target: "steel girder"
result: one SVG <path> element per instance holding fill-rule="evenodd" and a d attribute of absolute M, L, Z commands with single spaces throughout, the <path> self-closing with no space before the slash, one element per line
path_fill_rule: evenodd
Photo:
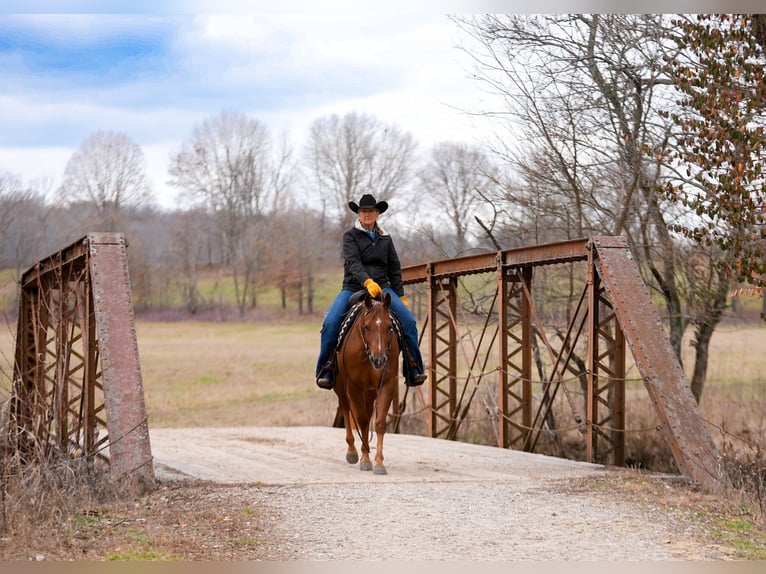
<path fill-rule="evenodd" d="M 428 325 L 430 325 L 429 348 L 429 372 L 432 373 L 430 391 L 430 403 L 432 407 L 429 412 L 428 423 L 428 431 L 431 437 L 445 438 L 454 436 L 457 425 L 457 333 L 455 317 L 457 306 L 457 282 L 455 278 L 446 277 L 440 280 L 434 279 L 430 282 L 428 302 Z"/>
<path fill-rule="evenodd" d="M 135 330 L 124 236 L 120 233 L 91 233 L 80 240 L 34 265 L 21 278 L 20 307 L 17 329 L 13 387 L 11 400 L 8 437 L 23 461 L 84 458 L 90 460 L 98 457 L 109 461 L 112 478 L 135 477 L 148 488 L 155 483 Z"/>
<path fill-rule="evenodd" d="M 498 322 L 501 335 L 498 340 L 498 447 L 522 449 L 532 427 L 532 342 L 531 301 L 527 295 L 531 286 L 531 269 L 527 266 L 520 271 L 504 266 L 501 259 L 497 269 L 500 298 Z"/>

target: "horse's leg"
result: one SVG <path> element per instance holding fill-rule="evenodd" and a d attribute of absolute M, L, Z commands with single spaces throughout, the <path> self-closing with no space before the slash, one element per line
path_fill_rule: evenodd
<path fill-rule="evenodd" d="M 336 381 L 336 391 L 339 401 L 339 406 L 343 415 L 346 434 L 347 451 L 345 456 L 346 460 L 349 464 L 354 464 L 358 462 L 359 458 L 355 444 L 350 410 L 349 405 L 344 395 L 345 391 L 345 384 L 340 381 Z"/>
<path fill-rule="evenodd" d="M 370 457 L 369 435 L 370 425 L 370 421 L 367 417 L 361 424 L 360 432 L 362 445 L 361 446 L 362 455 L 360 463 L 360 470 L 367 471 L 373 470 L 373 466 Z"/>
<path fill-rule="evenodd" d="M 370 430 L 370 414 L 373 408 L 372 404 L 372 400 L 367 400 L 366 396 L 363 397 L 364 405 L 364 412 L 359 412 L 358 415 L 359 431 L 361 439 L 361 451 L 360 470 L 369 471 L 373 469 L 373 466 L 370 460 L 369 432 Z"/>
<path fill-rule="evenodd" d="M 377 430 L 379 426 L 376 421 L 375 429 L 376 427 L 376 435 L 377 439 L 375 461 L 373 471 L 375 475 L 384 475 L 388 473 L 383 463 L 383 443 L 385 431 L 385 423 L 382 431 Z"/>
<path fill-rule="evenodd" d="M 380 394 L 377 400 L 375 416 L 374 428 L 376 435 L 376 451 L 374 469 L 374 474 L 379 475 L 386 475 L 387 471 L 383 463 L 384 459 L 383 450 L 383 446 L 384 438 L 387 426 L 387 417 L 393 397 L 393 385 L 397 383 L 396 374 L 399 367 L 395 367 L 393 379 L 386 382 L 381 389 Z"/>
<path fill-rule="evenodd" d="M 346 454 L 346 461 L 351 464 L 357 463 L 359 459 L 359 455 L 354 443 L 354 437 L 352 424 L 350 420 L 350 413 L 347 409 L 344 415 L 344 419 L 346 434 L 347 451 Z"/>

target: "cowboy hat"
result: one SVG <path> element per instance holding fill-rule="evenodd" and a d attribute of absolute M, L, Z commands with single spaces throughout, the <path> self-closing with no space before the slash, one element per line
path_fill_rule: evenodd
<path fill-rule="evenodd" d="M 385 201 L 378 201 L 370 194 L 364 194 L 361 198 L 358 204 L 351 200 L 348 204 L 349 208 L 356 214 L 360 208 L 370 208 L 377 209 L 381 214 L 387 210 L 389 204 Z"/>

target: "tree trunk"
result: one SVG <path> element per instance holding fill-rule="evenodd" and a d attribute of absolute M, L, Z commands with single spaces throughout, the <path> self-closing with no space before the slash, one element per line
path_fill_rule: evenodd
<path fill-rule="evenodd" d="M 240 283 L 240 279 L 238 271 L 236 264 L 231 266 L 232 274 L 235 297 L 235 300 L 239 316 L 244 316 L 245 310 L 246 301 L 241 294 Z"/>
<path fill-rule="evenodd" d="M 300 281 L 297 286 L 297 291 L 298 307 L 299 315 L 303 315 L 303 283 L 304 282 Z"/>
<path fill-rule="evenodd" d="M 681 351 L 683 337 L 686 326 L 684 322 L 680 295 L 676 283 L 675 246 L 659 204 L 659 198 L 650 185 L 643 185 L 642 190 L 649 209 L 649 214 L 657 234 L 657 240 L 660 246 L 663 269 L 661 272 L 655 265 L 649 247 L 652 243 L 647 241 L 645 249 L 648 264 L 656 281 L 660 287 L 668 314 L 669 336 L 672 346 L 680 363 L 683 364 Z"/>
<path fill-rule="evenodd" d="M 731 282 L 719 275 L 719 281 L 712 307 L 708 311 L 706 316 L 702 318 L 695 332 L 694 346 L 695 352 L 694 370 L 691 382 L 691 389 L 696 401 L 699 405 L 706 380 L 709 357 L 709 345 L 715 328 L 720 321 L 726 302 Z"/>
<path fill-rule="evenodd" d="M 313 275 L 310 271 L 308 275 L 307 300 L 307 312 L 312 315 L 314 311 L 313 306 L 313 298 L 314 294 L 313 281 Z"/>

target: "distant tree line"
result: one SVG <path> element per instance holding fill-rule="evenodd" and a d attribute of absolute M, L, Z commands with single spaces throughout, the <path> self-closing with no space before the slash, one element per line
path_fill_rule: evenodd
<path fill-rule="evenodd" d="M 231 110 L 203 119 L 168 160 L 169 182 L 180 194 L 176 210 L 153 208 L 141 148 L 122 133 L 94 132 L 70 158 L 58 190 L 23 183 L 11 173 L 0 174 L 0 260 L 4 268 L 18 270 L 90 230 L 124 230 L 130 238 L 131 275 L 140 305 L 160 307 L 180 292 L 185 309 L 194 314 L 201 304 L 198 281 L 205 266 L 224 267 L 233 281 L 235 305 L 240 314 L 257 304 L 256 289 L 267 284 L 281 289 L 284 304 L 295 300 L 302 312 L 313 313 L 316 272 L 329 262 L 339 263 L 339 236 L 353 221 L 346 203 L 368 192 L 392 202 L 385 224 L 392 228 L 405 265 L 480 251 L 604 234 L 625 235 L 650 288 L 662 302 L 672 343 L 680 358 L 683 335 L 691 328 L 695 359 L 692 389 L 699 399 L 704 384 L 710 339 L 733 288 L 746 284 L 761 288 L 766 282 L 766 226 L 763 134 L 766 85 L 763 74 L 766 21 L 764 15 L 484 15 L 452 18 L 465 37 L 464 48 L 474 60 L 473 78 L 499 97 L 496 107 L 470 111 L 489 120 L 497 137 L 474 143 L 442 142 L 422 151 L 410 133 L 358 112 L 319 118 L 312 124 L 302 150 L 275 136 L 262 122 Z"/>
<path fill-rule="evenodd" d="M 90 135 L 69 158 L 59 188 L 47 191 L 42 184 L 26 184 L 11 173 L 0 173 L 0 268 L 13 269 L 15 278 L 36 260 L 59 249 L 91 231 L 121 231 L 127 233 L 134 300 L 139 309 L 163 309 L 180 299 L 187 312 L 197 313 L 203 303 L 198 283 L 207 269 L 224 269 L 233 284 L 233 304 L 241 316 L 257 305 L 257 290 L 267 285 L 279 289 L 283 307 L 294 301 L 300 313 L 313 313 L 316 272 L 324 265 L 340 266 L 340 234 L 354 222 L 347 203 L 368 192 L 391 202 L 391 226 L 397 227 L 396 240 L 405 264 L 457 255 L 473 248 L 481 248 L 481 240 L 471 237 L 469 231 L 475 224 L 467 217 L 483 200 L 474 193 L 490 158 L 466 143 L 444 143 L 433 149 L 429 161 L 419 157 L 413 136 L 366 114 L 351 113 L 320 118 L 312 126 L 305 148 L 297 152 L 284 138 L 277 140 L 263 123 L 238 112 L 225 111 L 201 121 L 168 160 L 168 181 L 178 192 L 179 208 L 159 210 L 148 178 L 142 149 L 125 134 L 101 130 Z M 455 221 L 460 226 L 456 241 L 451 230 Z M 449 181 L 448 189 L 442 191 L 439 181 Z M 422 230 L 427 230 L 428 242 L 421 241 Z M 420 225 L 421 216 L 427 216 L 428 225 Z"/>

